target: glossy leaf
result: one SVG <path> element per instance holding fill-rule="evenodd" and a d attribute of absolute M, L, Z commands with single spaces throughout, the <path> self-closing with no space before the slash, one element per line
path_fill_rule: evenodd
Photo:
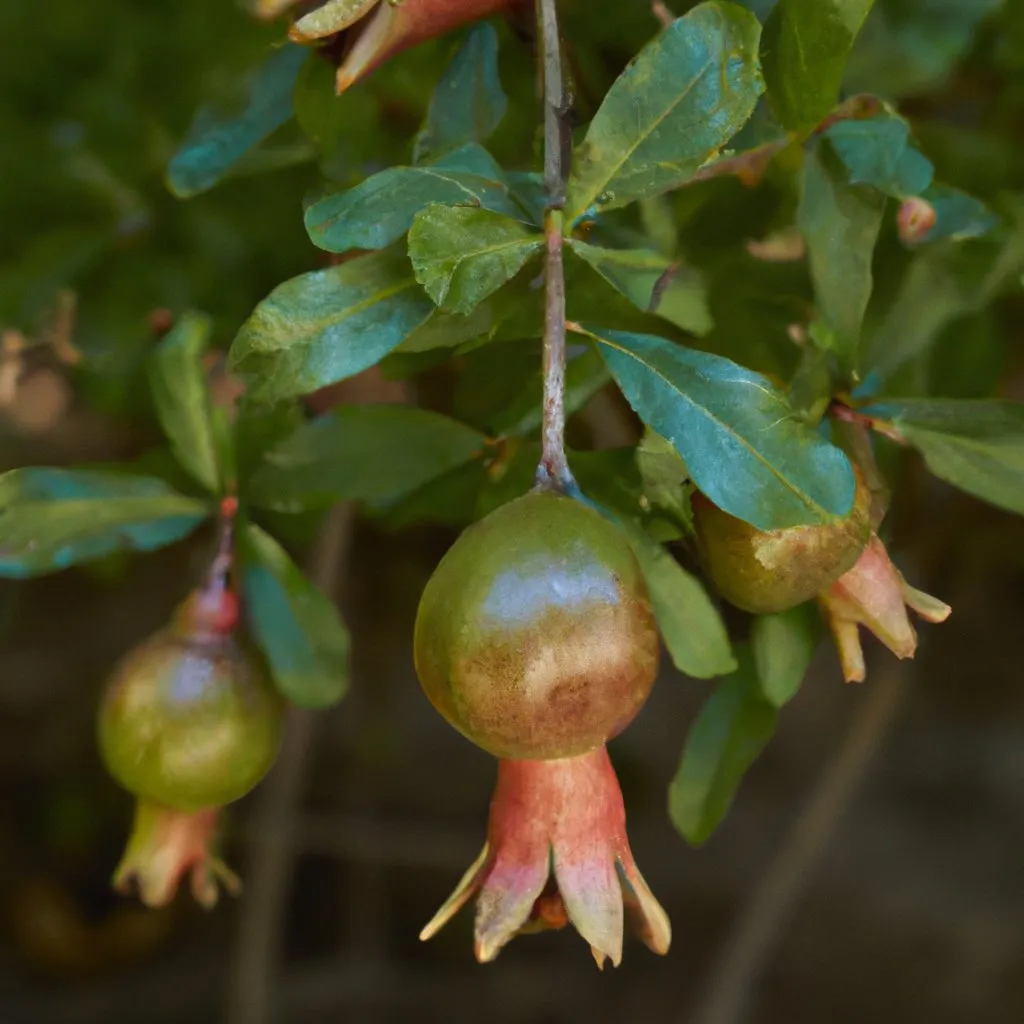
<path fill-rule="evenodd" d="M 763 377 L 719 356 L 687 349 L 660 338 L 585 326 L 584 330 L 599 342 L 604 359 L 628 401 L 642 419 L 672 444 L 687 465 L 695 485 L 721 508 L 765 531 L 800 524 L 824 522 L 847 513 L 852 506 L 854 490 L 853 472 L 845 455 L 796 418 L 783 395 Z"/>
<path fill-rule="evenodd" d="M 416 140 L 414 153 L 416 162 L 441 154 L 470 142 L 483 142 L 492 134 L 505 115 L 508 101 L 500 82 L 498 64 L 498 37 L 492 25 L 484 23 L 474 27 L 466 37 L 453 60 L 438 83 L 430 101 L 425 125 Z"/>
<path fill-rule="evenodd" d="M 821 618 L 815 605 L 813 601 L 779 613 L 754 617 L 751 634 L 751 645 L 761 691 L 772 705 L 780 709 L 795 696 L 802 682 L 822 634 Z"/>
<path fill-rule="evenodd" d="M 289 44 L 273 52 L 251 81 L 247 101 L 240 112 L 231 116 L 225 116 L 211 110 L 200 110 L 186 138 L 172 158 L 167 168 L 167 185 L 178 198 L 186 198 L 208 190 L 220 181 L 249 151 L 292 117 L 292 93 L 302 64 L 309 54 L 300 47 Z"/>
<path fill-rule="evenodd" d="M 412 167 L 392 167 L 366 179 L 353 189 L 329 195 L 312 204 L 305 212 L 305 226 L 314 245 L 331 252 L 345 252 L 351 249 L 382 249 L 408 232 L 417 213 L 429 204 L 480 207 L 514 218 L 521 218 L 521 212 L 509 197 L 507 188 L 501 179 L 501 171 L 480 147 L 469 146 L 450 154 L 435 164 Z"/>
<path fill-rule="evenodd" d="M 909 443 L 921 451 L 931 472 L 955 486 L 1009 511 L 1024 514 L 1024 403 L 1000 400 L 922 399 L 885 399 L 865 410 L 868 415 L 890 422 Z"/>
<path fill-rule="evenodd" d="M 283 511 L 298 511 L 347 499 L 385 505 L 402 498 L 434 479 L 483 454 L 486 443 L 484 435 L 452 419 L 426 410 L 395 405 L 340 407 L 307 424 L 266 454 L 265 464 L 250 483 L 250 499 L 257 504 Z"/>
<path fill-rule="evenodd" d="M 577 152 L 568 192 L 566 215 L 570 223 L 580 217 L 664 192 L 687 182 L 747 121 L 763 88 L 757 55 L 761 26 L 752 14 L 731 3 L 707 2 L 672 23 L 639 53 L 609 90 Z"/>
<path fill-rule="evenodd" d="M 430 205 L 417 214 L 409 233 L 409 254 L 417 279 L 435 304 L 450 312 L 466 314 L 518 273 L 529 260 L 544 248 L 544 239 L 515 220 L 486 210 Z"/>
<path fill-rule="evenodd" d="M 328 597 L 310 582 L 276 541 L 259 527 L 249 524 L 242 535 L 242 567 L 246 614 L 253 638 L 267 658 L 275 684 L 283 696 L 300 707 L 321 708 L 338 702 L 348 687 L 350 642 L 347 630 L 336 607 Z"/>
<path fill-rule="evenodd" d="M 649 250 L 615 250 L 592 245 L 576 239 L 570 239 L 568 243 L 574 253 L 586 262 L 617 290 L 642 310 L 650 310 L 655 301 L 655 287 L 671 266 L 670 261 Z"/>
<path fill-rule="evenodd" d="M 765 24 L 762 52 L 769 99 L 780 123 L 790 131 L 805 132 L 823 120 L 836 104 L 847 58 L 855 40 L 872 6 L 873 0 L 780 0 Z"/>
<path fill-rule="evenodd" d="M 211 326 L 209 318 L 201 314 L 188 312 L 179 317 L 171 330 L 159 344 L 149 362 L 149 383 L 158 415 L 176 458 L 198 483 L 213 494 L 220 491 L 221 481 L 210 403 L 202 357 L 207 345 Z"/>
<path fill-rule="evenodd" d="M 263 400 L 275 400 L 313 391 L 367 369 L 400 344 L 428 319 L 434 307 L 417 284 L 405 255 L 396 249 L 368 255 L 284 282 L 259 304 L 237 334 L 231 350 L 232 365 L 240 372 L 253 374 L 252 397 Z"/>
<path fill-rule="evenodd" d="M 902 117 L 886 112 L 878 116 L 866 119 L 848 119 L 837 121 L 825 133 L 836 153 L 849 172 L 849 180 L 852 185 L 865 184 L 897 199 L 921 195 L 931 186 L 934 169 L 931 163 L 912 143 L 909 124 Z"/>
<path fill-rule="evenodd" d="M 644 495 L 651 506 L 664 514 L 682 531 L 688 533 L 692 532 L 692 510 L 688 491 L 689 471 L 673 446 L 660 435 L 648 428 L 636 450 L 636 461 L 643 483 Z"/>
<path fill-rule="evenodd" d="M 669 787 L 668 806 L 671 820 L 687 841 L 698 846 L 708 839 L 724 817 L 746 772 L 773 735 L 778 713 L 760 692 L 752 652 L 745 646 L 738 650 L 739 667 L 733 674 L 719 682 L 691 727 L 677 772 Z"/>
<path fill-rule="evenodd" d="M 798 223 L 806 241 L 819 314 L 833 336 L 836 353 L 847 368 L 856 368 L 861 329 L 873 285 L 872 260 L 882 221 L 886 198 L 874 189 L 850 184 L 836 158 L 824 147 L 818 144 L 805 155 Z"/>
<path fill-rule="evenodd" d="M 629 525 L 626 531 L 644 574 L 663 640 L 674 664 L 681 672 L 696 678 L 709 678 L 732 672 L 737 666 L 722 618 L 699 579 L 688 572 L 658 543 L 637 527 Z"/>
<path fill-rule="evenodd" d="M 999 218 L 980 200 L 952 187 L 941 185 L 934 185 L 921 195 L 935 210 L 937 221 L 921 243 L 930 243 L 947 239 L 961 241 L 982 236 L 993 230 L 999 223 Z"/>
<path fill-rule="evenodd" d="M 173 492 L 162 480 L 119 473 L 39 468 L 16 469 L 0 475 L 0 577 L 27 577 L 61 570 L 70 566 L 119 551 L 157 549 L 182 539 L 210 514 L 206 504 Z"/>

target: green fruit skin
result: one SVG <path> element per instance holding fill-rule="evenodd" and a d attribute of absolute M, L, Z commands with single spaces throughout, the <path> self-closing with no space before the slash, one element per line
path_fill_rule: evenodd
<path fill-rule="evenodd" d="M 701 495 L 695 495 L 693 503 L 694 523 L 704 569 L 723 597 L 739 608 L 758 614 L 768 614 L 783 611 L 809 600 L 826 589 L 856 563 L 871 534 L 871 493 L 858 471 L 854 507 L 846 517 L 829 524 L 793 527 L 771 531 L 762 531 L 720 509 Z"/>
<path fill-rule="evenodd" d="M 127 790 L 140 797 L 187 813 L 222 806 L 243 796 L 257 784 L 273 764 L 279 746 L 283 715 L 282 703 L 256 655 L 238 644 L 232 635 L 197 635 L 172 627 L 149 638 L 127 656 L 117 668 L 101 704 L 98 727 L 101 754 L 110 774 Z"/>
<path fill-rule="evenodd" d="M 549 759 L 577 756 L 597 747 L 626 727 L 646 701 L 657 673 L 660 651 L 657 628 L 641 570 L 626 540 L 612 524 L 576 500 L 549 492 L 533 492 L 500 508 L 464 532 L 438 566 L 423 592 L 415 627 L 415 664 L 422 687 L 435 708 L 472 742 L 500 758 Z"/>

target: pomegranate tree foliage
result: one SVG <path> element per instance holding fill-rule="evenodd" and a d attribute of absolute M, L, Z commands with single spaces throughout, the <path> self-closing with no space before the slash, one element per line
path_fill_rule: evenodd
<path fill-rule="evenodd" d="M 0 320 L 30 328 L 60 285 L 80 292 L 83 395 L 99 407 L 126 416 L 155 411 L 168 447 L 136 465 L 67 469 L 18 468 L 0 477 L 0 575 L 30 577 L 127 549 L 151 550 L 187 536 L 236 488 L 242 506 L 241 575 L 249 624 L 282 694 L 311 708 L 333 703 L 344 692 L 350 642 L 336 609 L 305 577 L 286 550 L 305 522 L 338 500 L 355 500 L 386 529 L 429 520 L 461 527 L 531 488 L 539 451 L 544 196 L 530 41 L 499 22 L 483 23 L 400 56 L 338 98 L 330 62 L 225 4 L 175 3 L 159 20 L 117 4 L 118 32 L 108 32 L 98 4 L 93 48 L 122 57 L 59 101 L 15 62 L 10 93 L 55 115 L 27 170 L 8 149 L 13 194 L 0 197 L 11 230 L 0 275 Z M 850 462 L 831 434 L 836 401 L 897 443 L 917 449 L 936 476 L 1006 510 L 1024 514 L 1024 405 L 997 396 L 1013 352 L 1001 312 L 1020 297 L 1024 252 L 1024 198 L 1008 190 L 1022 169 L 1011 111 L 1024 95 L 1024 15 L 996 0 L 709 0 L 660 30 L 645 4 L 563 2 L 563 27 L 575 74 L 575 146 L 567 192 L 568 414 L 581 414 L 596 393 L 614 384 L 648 429 L 637 449 L 569 452 L 580 490 L 625 531 L 642 565 L 667 649 L 682 672 L 719 681 L 691 730 L 670 795 L 671 817 L 690 842 L 703 842 L 721 820 L 745 771 L 771 736 L 779 709 L 796 693 L 821 631 L 813 606 L 753 619 L 747 640 L 731 643 L 714 596 L 678 559 L 690 545 L 692 489 L 761 530 L 829 522 L 849 512 L 855 490 Z M 444 408 L 340 407 L 310 420 L 300 397 L 375 366 L 394 379 L 446 368 L 454 387 Z M 230 363 L 247 387 L 233 421 L 209 399 L 202 356 L 231 336 Z M 1000 79 L 990 110 L 963 124 L 955 114 L 959 84 L 979 67 Z M 162 304 L 177 312 L 174 328 L 147 355 L 143 314 Z M 82 27 L 58 13 L 30 35 L 56 51 Z M 176 152 L 166 142 L 207 87 L 222 95 L 198 113 Z M 920 197 L 932 219 L 898 232 L 898 208 Z M 140 68 L 177 83 L 166 95 L 138 93 Z M 17 5 L 0 16 L 9 37 L 19 32 Z"/>

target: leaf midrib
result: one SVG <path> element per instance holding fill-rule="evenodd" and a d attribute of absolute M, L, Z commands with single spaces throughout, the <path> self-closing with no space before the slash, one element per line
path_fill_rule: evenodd
<path fill-rule="evenodd" d="M 676 393 L 690 406 L 723 430 L 761 464 L 808 508 L 818 514 L 821 522 L 826 522 L 834 518 L 827 510 L 814 501 L 780 473 L 778 469 L 729 425 L 705 407 L 700 405 L 682 391 L 656 367 L 644 361 L 634 352 L 603 337 L 592 335 L 599 344 L 603 344 L 628 356 L 654 374 Z"/>

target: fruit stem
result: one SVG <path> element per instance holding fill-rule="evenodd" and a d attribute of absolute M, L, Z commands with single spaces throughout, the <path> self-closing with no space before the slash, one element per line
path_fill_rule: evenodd
<path fill-rule="evenodd" d="M 557 490 L 574 489 L 574 481 L 566 460 L 564 441 L 565 419 L 564 399 L 566 354 L 565 287 L 563 256 L 563 216 L 569 160 L 571 153 L 571 136 L 566 117 L 569 107 L 563 81 L 556 0 L 537 0 L 537 13 L 541 43 L 544 98 L 544 172 L 547 201 L 544 220 L 544 229 L 546 244 L 542 451 L 537 473 L 537 486 Z"/>

